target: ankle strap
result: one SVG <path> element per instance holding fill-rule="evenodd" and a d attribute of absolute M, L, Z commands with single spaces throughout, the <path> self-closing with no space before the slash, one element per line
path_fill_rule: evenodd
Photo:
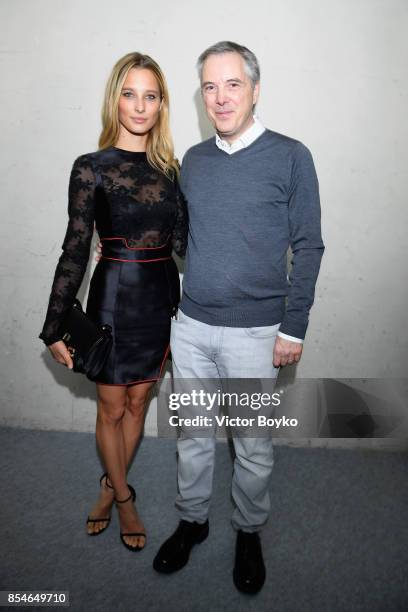
<path fill-rule="evenodd" d="M 120 504 L 128 502 L 131 498 L 133 501 L 133 495 L 131 491 L 130 494 L 127 498 L 123 500 L 119 500 L 115 498 L 114 499 L 114 500 L 116 504 Z"/>
<path fill-rule="evenodd" d="M 109 485 L 108 480 L 109 476 L 107 472 L 106 472 L 101 476 L 100 481 L 100 485 L 105 477 L 105 482 L 107 487 L 112 489 L 114 488 L 110 483 Z"/>

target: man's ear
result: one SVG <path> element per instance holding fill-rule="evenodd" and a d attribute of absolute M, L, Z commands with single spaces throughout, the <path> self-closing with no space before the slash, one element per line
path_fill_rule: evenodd
<path fill-rule="evenodd" d="M 259 81 L 255 84 L 253 92 L 253 105 L 256 105 L 257 101 L 258 101 L 260 89 L 260 85 Z"/>

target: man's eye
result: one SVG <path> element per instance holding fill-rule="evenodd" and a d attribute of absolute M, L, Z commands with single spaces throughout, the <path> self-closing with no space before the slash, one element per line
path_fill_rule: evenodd
<path fill-rule="evenodd" d="M 238 83 L 230 83 L 230 88 L 237 88 L 239 86 Z"/>
<path fill-rule="evenodd" d="M 204 89 L 204 91 L 208 92 L 213 90 L 215 88 L 211 85 L 207 85 Z"/>

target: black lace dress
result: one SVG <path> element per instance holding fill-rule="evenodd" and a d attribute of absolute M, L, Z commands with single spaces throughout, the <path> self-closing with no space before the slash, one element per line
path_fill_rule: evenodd
<path fill-rule="evenodd" d="M 45 322 L 40 337 L 48 346 L 61 338 L 60 326 L 79 289 L 88 263 L 94 224 L 102 244 L 102 256 L 92 276 L 86 311 L 97 324 L 111 324 L 114 341 L 112 351 L 103 369 L 93 380 L 101 384 L 126 385 L 159 379 L 169 348 L 170 320 L 178 305 L 180 294 L 178 269 L 171 255 L 173 248 L 180 257 L 185 255 L 188 223 L 185 203 L 176 180 L 172 181 L 149 164 L 145 153 L 131 152 L 112 147 L 79 157 L 75 162 L 71 173 L 69 189 L 69 222 L 53 283 Z"/>

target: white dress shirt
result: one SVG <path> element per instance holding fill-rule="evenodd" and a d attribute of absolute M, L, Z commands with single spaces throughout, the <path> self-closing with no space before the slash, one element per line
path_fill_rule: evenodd
<path fill-rule="evenodd" d="M 255 114 L 253 117 L 254 121 L 250 127 L 234 141 L 230 144 L 216 133 L 215 139 L 217 147 L 226 153 L 231 155 L 253 143 L 265 130 L 265 128 Z M 303 340 L 278 331 L 278 335 L 284 339 L 292 342 L 303 343 Z"/>

